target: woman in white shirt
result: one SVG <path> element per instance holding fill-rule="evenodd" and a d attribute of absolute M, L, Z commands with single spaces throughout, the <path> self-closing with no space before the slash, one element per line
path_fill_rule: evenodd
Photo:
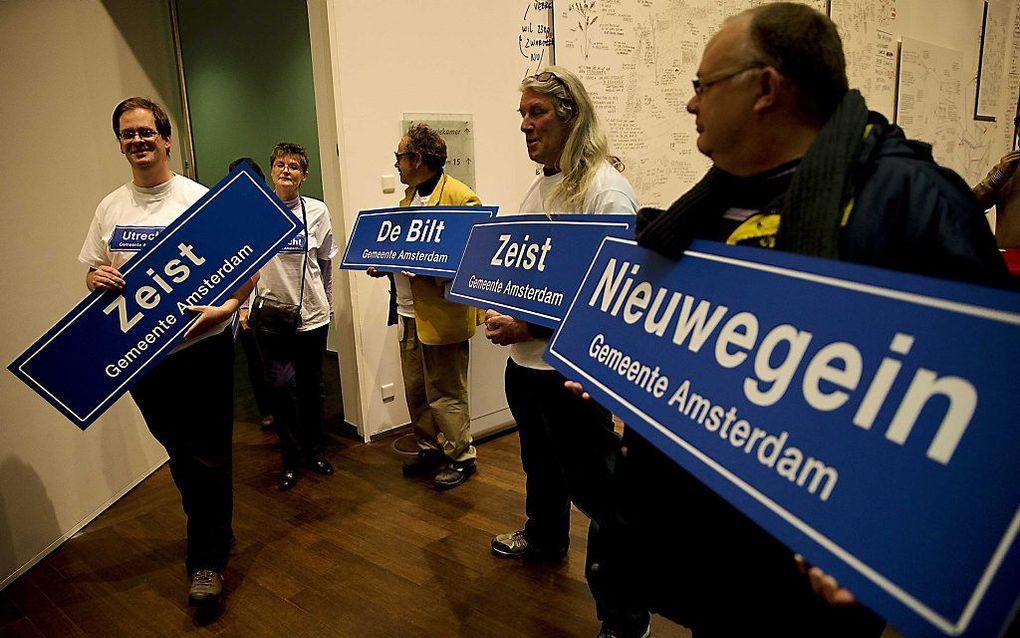
<path fill-rule="evenodd" d="M 272 179 L 276 194 L 305 223 L 305 230 L 297 235 L 260 271 L 261 277 L 256 292 L 257 296 L 300 306 L 300 319 L 296 332 L 290 335 L 271 334 L 255 328 L 256 341 L 263 363 L 275 422 L 281 442 L 283 470 L 278 487 L 285 492 L 295 486 L 302 466 L 324 475 L 333 474 L 333 467 L 322 455 L 322 365 L 332 308 L 332 259 L 339 250 L 334 242 L 328 209 L 322 201 L 300 195 L 300 188 L 308 175 L 308 155 L 304 148 L 296 144 L 281 142 L 274 149 L 270 159 Z"/>

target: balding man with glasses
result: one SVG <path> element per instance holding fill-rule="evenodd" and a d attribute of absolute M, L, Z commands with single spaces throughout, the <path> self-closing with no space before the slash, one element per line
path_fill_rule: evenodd
<path fill-rule="evenodd" d="M 775 3 L 746 11 L 728 19 L 706 46 L 687 109 L 695 118 L 698 148 L 715 164 L 700 181 L 666 210 L 644 209 L 639 211 L 636 238 L 641 245 L 678 260 L 694 237 L 987 284 L 1001 283 L 1005 269 L 983 216 L 962 178 L 933 162 L 929 145 L 907 140 L 901 130 L 867 108 L 859 92 L 848 89 L 842 45 L 834 24 L 825 16 L 801 4 Z M 628 427 L 614 473 L 615 508 L 588 547 L 595 548 L 600 577 L 641 595 L 649 608 L 691 628 L 695 637 L 778 635 L 788 638 L 879 636 L 884 623 L 823 574 L 796 563 L 794 554 Z M 580 385 L 569 384 L 580 395 Z"/>
<path fill-rule="evenodd" d="M 411 273 L 381 273 L 370 267 L 367 274 L 377 277 L 389 276 L 390 282 L 390 308 L 388 325 L 399 324 L 401 368 L 407 404 L 418 449 L 416 456 L 403 464 L 402 473 L 408 477 L 431 475 L 433 487 L 440 492 L 458 487 L 477 471 L 477 453 L 470 430 L 470 408 L 467 382 L 470 356 L 469 340 L 478 326 L 478 312 L 474 308 L 448 301 L 445 296 L 450 280 Z M 444 172 L 448 152 L 445 140 L 427 124 L 420 122 L 411 125 L 399 142 L 394 155 L 399 178 L 407 187 L 400 203 L 402 207 L 437 206 L 478 206 L 482 202 L 470 187 Z"/>

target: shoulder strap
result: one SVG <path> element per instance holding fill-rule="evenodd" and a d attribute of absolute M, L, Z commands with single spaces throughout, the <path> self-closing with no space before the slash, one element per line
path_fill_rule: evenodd
<path fill-rule="evenodd" d="M 299 310 L 303 304 L 303 292 L 307 268 L 309 241 L 310 241 L 306 210 L 303 197 L 299 197 L 302 214 L 302 218 L 305 235 L 305 242 L 301 281 L 299 296 Z"/>
<path fill-rule="evenodd" d="M 303 304 L 303 292 L 307 268 L 308 246 L 309 237 L 306 208 L 303 197 L 299 198 L 302 214 L 302 218 L 306 240 L 303 259 L 302 272 L 298 303 L 299 309 Z M 256 284 L 256 295 L 259 296 L 258 288 L 258 284 Z"/>

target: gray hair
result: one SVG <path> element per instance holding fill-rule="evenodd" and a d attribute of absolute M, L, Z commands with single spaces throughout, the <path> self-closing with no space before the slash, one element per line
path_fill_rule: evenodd
<path fill-rule="evenodd" d="M 586 192 L 603 161 L 608 161 L 621 172 L 624 168 L 619 159 L 609 154 L 608 138 L 597 116 L 591 98 L 578 77 L 567 69 L 557 66 L 550 66 L 540 73 L 524 78 L 520 91 L 530 90 L 551 100 L 556 115 L 569 125 L 569 133 L 559 160 L 559 168 L 563 174 L 563 179 L 549 196 L 549 202 L 561 198 L 575 212 L 581 212 Z"/>

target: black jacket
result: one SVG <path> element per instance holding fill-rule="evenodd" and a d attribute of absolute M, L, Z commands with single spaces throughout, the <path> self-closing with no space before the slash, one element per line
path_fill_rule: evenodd
<path fill-rule="evenodd" d="M 881 114 L 871 113 L 872 127 L 864 142 L 858 161 L 860 166 L 850 217 L 840 236 L 840 260 L 941 278 L 996 285 L 1005 284 L 1007 272 L 984 213 L 968 185 L 952 170 L 935 164 L 929 144 L 907 139 L 900 127 L 888 123 Z"/>

